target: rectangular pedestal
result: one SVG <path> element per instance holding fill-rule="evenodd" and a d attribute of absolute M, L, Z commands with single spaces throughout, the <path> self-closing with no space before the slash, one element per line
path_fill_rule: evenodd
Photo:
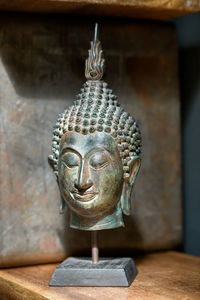
<path fill-rule="evenodd" d="M 95 264 L 91 262 L 91 258 L 78 258 L 70 257 L 60 264 L 55 270 L 52 276 L 51 280 L 49 284 L 51 286 L 129 286 L 133 281 L 138 273 L 134 261 L 130 258 L 101 258 L 99 262 Z"/>

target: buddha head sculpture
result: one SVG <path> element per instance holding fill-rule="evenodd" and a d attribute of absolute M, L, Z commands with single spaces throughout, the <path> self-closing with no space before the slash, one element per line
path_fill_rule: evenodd
<path fill-rule="evenodd" d="M 131 205 L 131 191 L 137 175 L 141 162 L 140 156 L 141 150 L 141 138 L 139 129 L 134 118 L 124 111 L 118 102 L 116 97 L 108 87 L 107 83 L 101 80 L 104 69 L 104 64 L 103 53 L 100 42 L 97 36 L 97 24 L 95 30 L 95 35 L 89 51 L 89 57 L 86 61 L 85 74 L 87 80 L 73 105 L 68 108 L 58 117 L 53 132 L 52 150 L 53 154 L 49 156 L 49 162 L 56 176 L 62 199 L 61 212 L 63 212 L 67 206 L 70 210 L 71 216 L 70 227 L 83 230 L 97 230 L 114 228 L 124 226 L 123 217 L 123 213 L 129 216 Z"/>

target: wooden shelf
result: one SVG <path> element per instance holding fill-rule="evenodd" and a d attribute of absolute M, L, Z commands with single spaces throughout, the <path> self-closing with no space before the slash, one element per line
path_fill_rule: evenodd
<path fill-rule="evenodd" d="M 13 11 L 32 12 L 69 13 L 85 15 L 114 16 L 149 19 L 156 19 L 160 20 L 172 18 L 195 12 L 200 11 L 200 2 L 197 0 L 193 0 L 189 1 L 185 0 L 172 0 L 168 1 L 164 0 L 94 0 L 26 0 L 14 0 L 10 1 L 4 0 L 0 0 L 0 10 Z"/>
<path fill-rule="evenodd" d="M 107 287 L 49 287 L 48 284 L 51 276 L 57 264 L 52 264 L 24 267 L 12 268 L 0 270 L 0 291 L 1 299 L 12 299 L 17 300 L 26 299 L 43 300 L 41 299 L 62 300 L 85 299 L 92 300 L 105 299 L 109 300 L 114 299 L 118 299 L 123 300 L 128 299 L 132 299 L 136 300 L 141 299 L 151 299 L 155 300 L 160 299 L 174 299 L 179 300 L 200 299 L 200 258 L 198 258 L 175 252 L 166 252 L 151 254 L 139 257 L 135 260 L 139 271 L 137 278 L 129 288 Z"/>

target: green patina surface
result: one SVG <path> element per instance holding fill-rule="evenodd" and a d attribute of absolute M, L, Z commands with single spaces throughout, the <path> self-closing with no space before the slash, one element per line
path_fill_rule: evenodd
<path fill-rule="evenodd" d="M 97 34 L 97 24 L 94 37 L 86 64 L 85 75 L 88 80 L 74 102 L 73 106 L 66 110 L 59 117 L 54 128 L 52 145 L 53 155 L 49 156 L 49 161 L 57 178 L 62 200 L 61 211 L 62 213 L 68 205 L 71 211 L 71 220 L 70 227 L 83 230 L 98 230 L 115 228 L 124 226 L 122 214 L 130 215 L 131 204 L 130 199 L 131 191 L 137 174 L 140 167 L 141 139 L 139 128 L 133 117 L 123 110 L 106 83 L 101 80 L 103 75 L 104 65 L 103 52 Z"/>

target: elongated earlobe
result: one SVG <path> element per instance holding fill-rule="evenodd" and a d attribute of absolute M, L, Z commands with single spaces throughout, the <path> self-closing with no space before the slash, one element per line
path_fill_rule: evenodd
<path fill-rule="evenodd" d="M 62 214 L 64 214 L 65 210 L 66 212 L 67 206 L 67 205 L 62 196 L 60 192 L 60 201 L 61 201 L 59 213 Z M 59 179 L 57 174 L 56 173 L 56 178 L 58 180 L 56 180 L 59 188 Z"/>
<path fill-rule="evenodd" d="M 60 210 L 60 214 L 64 214 L 65 210 L 66 212 L 67 206 L 67 205 L 62 196 L 61 197 L 61 201 Z"/>
<path fill-rule="evenodd" d="M 62 214 L 64 214 L 67 208 L 67 205 L 64 199 L 61 194 L 60 192 L 60 201 L 61 201 L 59 213 Z M 57 175 L 56 174 L 57 180 L 58 188 L 59 186 L 59 179 Z"/>
<path fill-rule="evenodd" d="M 135 157 L 137 158 L 132 159 L 131 163 L 129 164 L 130 176 L 124 180 L 123 188 L 121 198 L 121 206 L 122 210 L 125 215 L 130 215 L 131 213 L 131 201 L 130 196 L 131 198 L 131 192 L 137 175 L 141 164 L 141 160 L 139 157 Z"/>
<path fill-rule="evenodd" d="M 59 187 L 59 183 L 58 174 L 56 170 L 55 172 L 54 163 L 53 155 L 49 155 L 48 158 L 48 162 L 51 167 L 52 168 L 55 175 L 56 175 L 56 180 Z M 65 210 L 66 212 L 67 206 L 67 205 L 62 196 L 61 194 L 60 197 L 61 202 L 60 207 L 60 211 L 59 209 L 60 214 L 64 214 Z"/>

